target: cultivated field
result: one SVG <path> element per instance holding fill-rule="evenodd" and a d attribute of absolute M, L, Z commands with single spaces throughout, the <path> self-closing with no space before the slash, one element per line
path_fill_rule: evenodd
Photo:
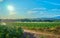
<path fill-rule="evenodd" d="M 10 32 L 11 32 L 11 34 L 13 34 L 13 36 L 17 36 L 18 37 L 19 35 L 18 33 L 20 33 L 21 32 L 22 34 L 20 36 L 25 32 L 26 33 L 26 32 L 29 33 L 30 32 L 30 34 L 33 33 L 32 31 L 34 31 L 37 34 L 36 32 L 38 32 L 38 34 L 43 34 L 44 35 L 45 34 L 46 35 L 52 34 L 54 37 L 56 35 L 60 36 L 60 22 L 9 22 L 9 23 L 6 22 L 6 23 L 0 23 L 0 29 L 3 29 L 0 31 L 0 37 L 1 37 L 1 34 L 5 33 L 5 34 L 8 34 L 6 36 L 8 35 L 10 36 L 9 34 L 10 34 Z M 24 31 L 21 30 L 21 27 Z M 3 30 L 7 30 L 7 32 Z M 26 36 L 26 38 L 29 36 Z M 53 38 L 52 36 L 51 38 Z M 19 31 L 17 32 L 17 31 Z M 7 33 L 7 32 L 9 32 Z M 45 33 L 43 34 L 43 33 Z M 4 28 L 4 29 L 3 28 Z M 20 29 L 20 30 L 19 29 Z M 12 30 L 12 31 L 11 31 Z M 27 31 L 26 30 L 27 30 Z M 16 31 L 16 32 L 15 31 Z M 16 33 L 16 34 L 15 33 Z M 15 34 L 15 35 L 14 34 Z M 18 35 L 18 36 L 17 36 Z M 37 35 L 36 35 L 37 36 Z M 21 38 L 21 37 L 20 37 Z"/>

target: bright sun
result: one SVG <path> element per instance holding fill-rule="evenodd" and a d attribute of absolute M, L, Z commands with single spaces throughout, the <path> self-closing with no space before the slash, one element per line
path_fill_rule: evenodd
<path fill-rule="evenodd" d="M 12 5 L 8 5 L 8 7 L 7 7 L 9 11 L 14 11 L 14 7 Z"/>

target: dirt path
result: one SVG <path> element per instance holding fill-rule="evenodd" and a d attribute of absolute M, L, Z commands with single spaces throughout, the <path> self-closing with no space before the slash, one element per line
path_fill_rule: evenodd
<path fill-rule="evenodd" d="M 30 34 L 31 35 L 36 37 L 34 38 L 39 38 L 40 35 L 47 36 L 49 36 L 46 38 L 60 38 L 60 35 L 49 34 L 49 33 L 37 32 L 32 30 L 28 30 L 24 29 L 24 32 L 28 34 L 26 35 Z M 34 35 L 32 35 L 32 34 L 33 34 Z M 30 37 L 31 37 L 31 36 L 30 35 Z"/>

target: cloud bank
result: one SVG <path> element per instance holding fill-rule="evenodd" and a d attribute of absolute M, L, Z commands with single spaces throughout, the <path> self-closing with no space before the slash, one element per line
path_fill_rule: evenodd
<path fill-rule="evenodd" d="M 31 15 L 37 15 L 37 16 L 39 15 L 39 16 L 47 16 L 47 17 L 53 17 L 58 15 L 60 15 L 60 9 L 34 8 L 30 10 L 27 13 Z M 39 14 L 37 15 L 37 14 Z"/>

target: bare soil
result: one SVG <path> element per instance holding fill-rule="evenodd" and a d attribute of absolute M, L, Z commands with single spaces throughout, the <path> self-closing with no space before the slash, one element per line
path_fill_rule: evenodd
<path fill-rule="evenodd" d="M 36 31 L 24 29 L 24 36 L 22 37 L 27 38 L 60 38 L 60 35 L 57 35 L 48 33 Z"/>

